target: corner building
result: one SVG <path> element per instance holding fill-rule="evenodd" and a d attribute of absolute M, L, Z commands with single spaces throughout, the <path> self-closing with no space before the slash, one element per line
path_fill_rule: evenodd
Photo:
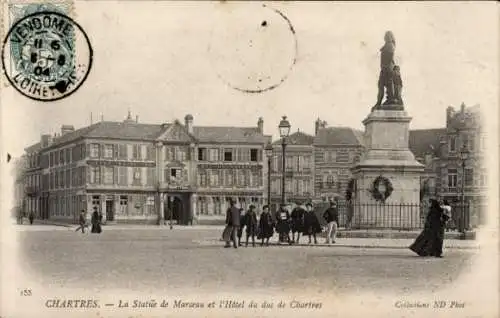
<path fill-rule="evenodd" d="M 271 138 L 263 135 L 263 119 L 259 119 L 256 127 L 193 127 L 193 116 L 187 115 L 183 124 L 178 121 L 157 125 L 139 123 L 129 115 L 124 122 L 101 122 L 76 130 L 69 126 L 63 126 L 61 134 L 53 137 L 45 135 L 41 138 L 47 143 L 41 150 L 42 184 L 41 188 L 42 208 L 50 219 L 76 222 L 80 210 L 86 209 L 88 218 L 95 207 L 103 213 L 103 219 L 108 223 L 156 223 L 171 217 L 180 224 L 214 221 L 218 223 L 223 219 L 229 199 L 233 199 L 244 209 L 251 203 L 260 208 L 263 203 L 263 153 L 264 145 Z"/>

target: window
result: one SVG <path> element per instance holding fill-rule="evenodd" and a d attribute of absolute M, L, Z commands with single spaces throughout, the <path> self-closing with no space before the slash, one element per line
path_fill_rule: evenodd
<path fill-rule="evenodd" d="M 231 162 L 229 161 L 233 161 L 233 153 L 232 149 L 225 149 L 224 152 L 224 161 Z"/>
<path fill-rule="evenodd" d="M 64 161 L 65 157 L 64 154 L 64 150 L 65 149 L 59 151 L 59 160 L 60 164 L 64 164 L 65 163 Z"/>
<path fill-rule="evenodd" d="M 141 178 L 141 170 L 140 168 L 136 168 L 134 169 L 133 178 L 135 182 L 136 182 L 140 180 Z"/>
<path fill-rule="evenodd" d="M 64 171 L 60 171 L 58 172 L 59 176 L 59 185 L 58 183 L 59 188 L 63 188 L 64 184 Z"/>
<path fill-rule="evenodd" d="M 121 145 L 118 145 L 118 157 L 123 160 L 123 159 L 127 159 L 127 145 L 123 144 L 119 144 Z"/>
<path fill-rule="evenodd" d="M 258 160 L 258 154 L 259 150 L 257 149 L 250 149 L 250 161 L 255 162 L 259 161 Z"/>
<path fill-rule="evenodd" d="M 457 147 L 457 137 L 455 136 L 450 136 L 449 139 L 449 151 L 451 152 L 455 152 Z"/>
<path fill-rule="evenodd" d="M 199 215 L 200 214 L 207 214 L 206 202 L 205 197 L 199 197 L 198 202 Z"/>
<path fill-rule="evenodd" d="M 150 186 L 155 184 L 155 168 L 147 168 L 147 177 L 146 181 L 147 185 L 151 185 Z"/>
<path fill-rule="evenodd" d="M 71 170 L 67 169 L 69 170 L 66 170 L 65 175 L 65 187 L 69 188 L 70 186 L 71 188 Z"/>
<path fill-rule="evenodd" d="M 205 187 L 206 185 L 207 177 L 206 172 L 202 171 L 203 172 L 199 172 L 197 176 L 198 185 L 202 187 Z"/>
<path fill-rule="evenodd" d="M 141 160 L 141 145 L 132 145 L 133 153 L 132 153 L 134 161 L 135 160 Z"/>
<path fill-rule="evenodd" d="M 98 196 L 92 196 L 92 205 L 93 207 L 97 207 L 97 211 L 101 210 L 100 209 L 100 197 Z"/>
<path fill-rule="evenodd" d="M 113 145 L 111 144 L 106 144 L 104 147 L 104 158 L 113 158 Z"/>
<path fill-rule="evenodd" d="M 226 170 L 225 173 L 225 185 L 228 186 L 232 186 L 233 184 L 233 171 L 231 170 Z"/>
<path fill-rule="evenodd" d="M 218 186 L 219 184 L 219 176 L 218 171 L 210 171 L 210 185 L 213 186 Z"/>
<path fill-rule="evenodd" d="M 331 174 L 327 176 L 327 182 L 326 180 L 327 188 L 332 189 L 334 187 L 334 183 L 335 183 L 333 175 L 331 175 Z"/>
<path fill-rule="evenodd" d="M 49 166 L 51 167 L 55 164 L 54 161 L 54 154 L 52 151 L 49 155 Z"/>
<path fill-rule="evenodd" d="M 219 149 L 213 148 L 215 149 L 210 149 L 209 152 L 209 157 L 208 159 L 213 162 L 214 161 L 219 161 Z"/>
<path fill-rule="evenodd" d="M 336 158 L 335 158 L 337 163 L 348 163 L 350 161 L 349 158 L 349 152 L 345 150 L 341 150 L 343 151 L 338 151 L 337 154 Z"/>
<path fill-rule="evenodd" d="M 206 159 L 206 153 L 207 149 L 205 148 L 198 148 L 198 161 L 205 161 Z"/>
<path fill-rule="evenodd" d="M 457 169 L 448 169 L 448 187 L 453 188 L 457 187 Z"/>
<path fill-rule="evenodd" d="M 66 163 L 70 163 L 71 161 L 71 149 L 67 148 L 65 150 L 65 159 Z"/>
<path fill-rule="evenodd" d="M 127 185 L 127 171 L 128 167 L 119 167 L 118 170 L 118 184 L 121 185 Z"/>
<path fill-rule="evenodd" d="M 292 188 L 293 190 L 292 184 L 292 180 L 286 180 L 285 183 L 285 192 L 291 193 L 293 191 Z"/>
<path fill-rule="evenodd" d="M 128 198 L 129 197 L 121 195 L 119 200 L 120 206 L 120 212 L 121 214 L 125 214 L 127 213 L 128 199 Z"/>
<path fill-rule="evenodd" d="M 113 184 L 114 180 L 114 171 L 113 167 L 104 167 L 104 174 L 103 183 L 106 184 Z"/>
<path fill-rule="evenodd" d="M 474 151 L 475 149 L 475 140 L 473 136 L 469 139 L 468 148 L 470 151 Z"/>
<path fill-rule="evenodd" d="M 335 162 L 337 161 L 336 156 L 336 152 L 334 151 L 330 151 L 329 154 L 329 160 L 327 161 L 331 162 Z"/>
<path fill-rule="evenodd" d="M 99 184 L 100 182 L 100 167 L 98 166 L 89 166 L 90 172 L 90 183 L 93 184 Z"/>
<path fill-rule="evenodd" d="M 90 147 L 90 156 L 91 158 L 95 158 L 99 157 L 99 144 L 91 144 Z"/>
<path fill-rule="evenodd" d="M 487 176 L 486 171 L 485 169 L 481 169 L 481 170 L 479 178 L 479 185 L 483 187 L 486 186 L 487 186 Z"/>
<path fill-rule="evenodd" d="M 465 177 L 464 175 L 465 181 L 465 186 L 473 186 L 474 182 L 473 174 L 474 172 L 472 168 L 466 168 L 465 171 Z"/>
<path fill-rule="evenodd" d="M 182 174 L 182 170 L 179 168 L 171 168 L 170 171 L 170 180 L 181 180 Z"/>

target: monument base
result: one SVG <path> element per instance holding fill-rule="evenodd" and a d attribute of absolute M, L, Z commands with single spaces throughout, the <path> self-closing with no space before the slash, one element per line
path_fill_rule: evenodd
<path fill-rule="evenodd" d="M 388 228 L 409 229 L 421 227 L 420 194 L 420 178 L 425 167 L 417 161 L 409 148 L 409 123 L 411 119 L 404 110 L 373 110 L 363 122 L 365 126 L 365 143 L 366 151 L 361 160 L 352 170 L 353 176 L 356 180 L 355 205 L 353 220 L 353 226 L 360 228 Z"/>

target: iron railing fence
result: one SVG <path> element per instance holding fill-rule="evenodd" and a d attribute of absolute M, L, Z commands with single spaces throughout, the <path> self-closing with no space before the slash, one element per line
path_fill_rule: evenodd
<path fill-rule="evenodd" d="M 412 204 L 386 204 L 358 203 L 338 202 L 339 223 L 339 227 L 347 229 L 382 229 L 404 231 L 419 230 L 423 229 L 426 217 L 429 210 L 429 205 L 424 203 Z M 483 204 L 467 202 L 465 203 L 456 203 L 451 205 L 452 211 L 451 221 L 447 222 L 446 229 L 460 231 L 471 230 L 485 223 L 486 206 Z M 322 226 L 326 223 L 322 216 L 329 205 L 328 203 L 321 203 L 316 205 L 315 211 Z"/>

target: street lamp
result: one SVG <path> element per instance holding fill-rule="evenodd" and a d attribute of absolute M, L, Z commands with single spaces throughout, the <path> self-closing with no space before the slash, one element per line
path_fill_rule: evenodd
<path fill-rule="evenodd" d="M 459 153 L 460 161 L 461 159 L 462 171 L 462 179 L 461 196 L 462 214 L 463 222 L 461 222 L 462 224 L 462 230 L 465 230 L 466 225 L 465 223 L 466 219 L 465 206 L 465 184 L 466 178 L 465 173 L 466 161 L 468 160 L 469 156 L 469 150 L 468 150 L 466 145 L 464 144 L 461 149 Z"/>
<path fill-rule="evenodd" d="M 280 122 L 278 127 L 279 129 L 280 135 L 282 142 L 282 196 L 281 200 L 282 205 L 285 205 L 285 179 L 286 161 L 285 157 L 286 147 L 286 140 L 289 135 L 290 130 L 291 126 L 288 120 L 287 121 L 287 116 L 282 116 L 282 120 Z"/>
<path fill-rule="evenodd" d="M 268 170 L 267 191 L 268 189 L 268 205 L 270 211 L 271 205 L 271 158 L 273 151 L 272 144 L 270 143 L 268 143 L 265 148 L 265 153 L 267 158 Z"/>

